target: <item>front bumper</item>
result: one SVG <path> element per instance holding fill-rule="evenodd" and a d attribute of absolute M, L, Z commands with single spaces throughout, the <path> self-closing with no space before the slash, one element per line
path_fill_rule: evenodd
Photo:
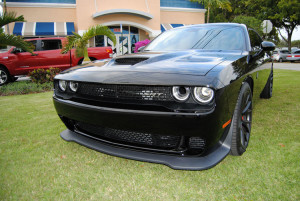
<path fill-rule="evenodd" d="M 137 160 L 164 164 L 174 169 L 199 170 L 207 169 L 214 166 L 227 156 L 230 150 L 231 138 L 231 129 L 229 125 L 224 129 L 218 129 L 219 125 L 215 124 L 211 126 L 212 122 L 218 122 L 220 112 L 217 110 L 212 111 L 205 114 L 185 113 L 157 112 L 106 108 L 78 103 L 72 101 L 59 99 L 54 96 L 54 104 L 58 114 L 62 119 L 66 118 L 74 121 L 90 123 L 96 125 L 117 129 L 132 130 L 139 132 L 153 133 L 161 135 L 176 136 L 198 136 L 204 138 L 207 142 L 207 148 L 204 154 L 198 155 L 178 155 L 166 153 L 159 151 L 143 149 L 138 149 L 128 146 L 118 146 L 119 144 L 110 143 L 105 141 L 96 139 L 85 133 L 79 132 L 65 122 L 66 125 L 69 129 L 61 133 L 61 137 L 67 141 L 73 141 L 85 146 L 104 153 L 121 157 Z"/>

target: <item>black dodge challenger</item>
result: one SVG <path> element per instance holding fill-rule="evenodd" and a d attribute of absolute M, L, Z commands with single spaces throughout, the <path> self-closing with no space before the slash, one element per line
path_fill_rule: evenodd
<path fill-rule="evenodd" d="M 109 60 L 102 60 L 82 66 L 74 67 L 63 72 L 55 77 L 53 98 L 56 111 L 68 129 L 60 133 L 63 140 L 76 142 L 82 145 L 101 152 L 116 156 L 137 160 L 164 164 L 174 169 L 197 170 L 207 169 L 216 165 L 229 154 L 240 156 L 245 152 L 249 144 L 251 130 L 253 105 L 260 98 L 268 98 L 272 97 L 273 75 L 273 64 L 269 53 L 276 47 L 273 43 L 264 41 L 253 29 L 247 29 L 246 25 L 226 23 L 227 24 L 208 24 L 187 26 L 166 31 L 157 37 L 140 52 L 136 54 L 125 55 Z"/>

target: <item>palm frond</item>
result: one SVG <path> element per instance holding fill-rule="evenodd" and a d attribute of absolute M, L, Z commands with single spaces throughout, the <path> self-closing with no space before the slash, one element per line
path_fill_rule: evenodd
<path fill-rule="evenodd" d="M 23 22 L 25 21 L 23 15 L 17 17 L 17 13 L 12 11 L 8 11 L 10 12 L 3 12 L 5 13 L 1 16 L 0 17 L 0 27 L 2 27 L 10 23 L 15 22 L 21 21 Z"/>
<path fill-rule="evenodd" d="M 115 35 L 108 27 L 100 25 L 96 25 L 96 26 L 91 27 L 84 33 L 82 37 L 84 41 L 85 40 L 89 40 L 89 39 L 94 37 L 98 35 L 104 35 L 111 39 L 111 40 L 114 44 L 115 46 L 116 42 L 116 38 Z"/>
<path fill-rule="evenodd" d="M 6 33 L 1 33 L 0 36 L 0 45 L 5 45 L 14 46 L 23 49 L 23 50 L 28 52 L 33 53 L 34 46 L 32 44 L 25 41 L 19 36 L 4 34 Z"/>
<path fill-rule="evenodd" d="M 63 46 L 61 53 L 63 54 L 66 54 L 68 52 L 73 48 L 76 47 L 80 40 L 82 40 L 82 37 L 79 35 L 74 33 L 74 35 L 70 36 L 67 37 L 67 41 L 64 45 L 63 43 Z"/>

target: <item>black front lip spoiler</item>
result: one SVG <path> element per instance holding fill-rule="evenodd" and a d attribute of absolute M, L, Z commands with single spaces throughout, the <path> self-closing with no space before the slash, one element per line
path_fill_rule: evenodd
<path fill-rule="evenodd" d="M 180 170 L 203 170 L 208 169 L 213 167 L 223 160 L 230 152 L 232 125 L 231 125 L 228 133 L 226 138 L 222 144 L 216 149 L 212 152 L 202 157 L 197 157 L 166 155 L 158 153 L 145 152 L 141 151 L 113 146 L 93 139 L 76 133 L 68 129 L 60 133 L 60 135 L 64 140 L 77 143 L 97 151 L 107 154 L 120 157 L 141 161 L 164 164 L 168 166 L 173 169 Z"/>

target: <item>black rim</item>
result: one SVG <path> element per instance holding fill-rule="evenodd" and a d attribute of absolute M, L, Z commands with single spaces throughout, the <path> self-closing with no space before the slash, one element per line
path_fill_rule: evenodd
<path fill-rule="evenodd" d="M 251 92 L 249 89 L 243 96 L 241 115 L 240 124 L 240 141 L 241 145 L 244 150 L 247 148 L 249 142 L 251 129 L 252 115 L 252 99 Z"/>
<path fill-rule="evenodd" d="M 6 72 L 0 69 L 0 84 L 3 84 L 7 81 L 8 77 Z"/>

